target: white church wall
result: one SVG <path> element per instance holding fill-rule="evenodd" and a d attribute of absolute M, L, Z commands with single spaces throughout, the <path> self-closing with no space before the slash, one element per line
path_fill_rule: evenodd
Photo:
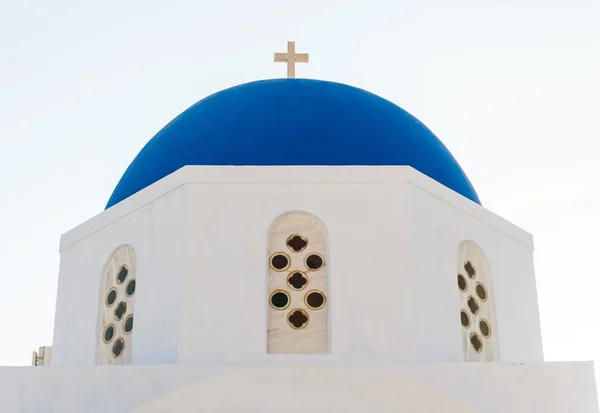
<path fill-rule="evenodd" d="M 183 188 L 170 191 L 145 205 L 137 205 L 118 217 L 113 217 L 114 211 L 106 211 L 76 229 L 77 237 L 69 238 L 74 232 L 63 235 L 56 311 L 52 365 L 91 365 L 99 362 L 97 355 L 98 345 L 102 342 L 98 324 L 99 298 L 105 294 L 100 292 L 102 271 L 111 255 L 118 247 L 126 244 L 135 248 L 137 265 L 135 303 L 135 323 L 131 353 L 131 363 L 173 363 L 177 362 L 180 309 L 179 297 L 183 258 L 183 216 L 173 212 L 182 211 L 183 199 Z M 106 219 L 97 227 L 86 227 L 98 219 Z"/>
<path fill-rule="evenodd" d="M 457 413 L 529 413 L 533 412 L 556 413 L 599 413 L 593 366 L 592 362 L 516 364 L 493 363 L 348 364 L 344 365 L 281 365 L 229 364 L 131 366 L 69 366 L 38 368 L 24 367 L 0 367 L 0 404 L 3 413 L 31 413 L 50 412 L 73 413 L 144 413 L 213 411 L 226 412 L 280 412 L 283 405 L 288 412 L 322 411 L 363 412 L 368 409 L 380 412 L 408 411 L 418 413 L 445 411 Z M 443 407 L 433 405 L 437 409 L 431 409 L 432 403 L 441 402 Z"/>
<path fill-rule="evenodd" d="M 138 264 L 135 333 L 131 363 L 306 362 L 315 361 L 458 362 L 464 360 L 459 311 L 460 307 L 456 277 L 457 248 L 461 241 L 472 238 L 485 252 L 491 264 L 498 327 L 500 361 L 530 361 L 542 358 L 530 235 L 497 216 L 408 167 L 185 167 L 62 236 L 54 364 L 92 364 L 96 333 L 88 321 L 96 314 L 99 272 L 114 248 L 125 242 L 136 248 Z M 328 352 L 320 355 L 267 354 L 267 239 L 269 228 L 276 218 L 291 211 L 302 211 L 318 218 L 328 230 L 329 315 Z M 87 309 L 74 315 L 74 307 Z M 73 291 L 83 292 L 73 298 Z"/>
<path fill-rule="evenodd" d="M 491 252 L 495 259 L 502 257 L 525 272 L 532 253 L 530 235 L 409 168 L 320 168 L 316 171 L 300 168 L 190 168 L 188 182 L 198 182 L 186 185 L 187 215 L 190 246 L 188 267 L 204 269 L 186 277 L 184 294 L 202 294 L 202 299 L 186 298 L 182 326 L 183 334 L 181 360 L 187 362 L 308 360 L 303 356 L 266 354 L 265 310 L 257 303 L 265 301 L 265 284 L 254 278 L 268 270 L 260 252 L 266 242 L 267 230 L 273 219 L 285 212 L 300 210 L 318 217 L 329 230 L 331 330 L 329 354 L 322 356 L 331 360 L 464 361 L 461 337 L 456 279 L 456 251 L 461 241 L 471 235 L 485 244 L 504 244 Z M 528 299 L 516 306 L 518 311 L 504 315 L 508 339 L 519 343 L 504 345 L 508 360 L 540 360 L 542 356 L 534 283 L 524 281 L 521 292 Z M 512 294 L 502 296 L 509 302 L 500 310 L 515 307 Z M 225 301 L 228 307 L 214 317 L 211 310 L 222 307 Z M 439 217 L 438 227 L 432 227 L 430 213 Z M 437 233 L 444 224 L 443 231 L 454 236 L 440 237 Z M 510 247 L 526 244 L 525 250 Z M 526 334 L 518 330 L 528 325 Z M 214 287 L 203 292 L 208 283 Z M 464 217 L 459 225 L 457 216 Z"/>
<path fill-rule="evenodd" d="M 390 225 L 390 221 L 400 223 L 407 212 L 405 194 L 394 184 L 368 185 L 364 186 L 308 183 L 286 184 L 275 182 L 256 184 L 239 183 L 186 185 L 188 232 L 190 241 L 187 267 L 198 269 L 185 275 L 183 293 L 186 306 L 183 312 L 181 360 L 185 362 L 213 362 L 306 360 L 307 356 L 267 354 L 267 312 L 264 304 L 268 299 L 266 277 L 268 269 L 265 254 L 269 227 L 276 218 L 289 211 L 303 211 L 319 218 L 327 228 L 329 240 L 329 273 L 330 337 L 328 354 L 309 356 L 341 360 L 415 360 L 418 354 L 416 335 L 409 333 L 417 330 L 414 315 L 414 291 L 409 262 L 400 258 L 398 251 L 409 246 L 409 235 Z"/>
<path fill-rule="evenodd" d="M 436 306 L 424 305 L 420 307 L 430 320 L 439 320 L 444 327 L 436 331 L 438 336 L 420 344 L 427 361 L 438 361 L 428 358 L 437 354 L 442 357 L 444 349 L 437 344 L 450 335 L 450 330 L 456 328 L 461 331 L 459 290 L 456 271 L 458 246 L 465 241 L 474 242 L 485 254 L 491 268 L 491 281 L 490 288 L 493 293 L 493 308 L 495 315 L 497 352 L 493 360 L 510 362 L 543 361 L 543 356 L 538 305 L 533 263 L 533 245 L 529 237 L 513 233 L 510 229 L 513 225 L 505 221 L 496 222 L 488 211 L 482 216 L 473 215 L 438 194 L 451 191 L 444 187 L 439 188 L 438 193 L 432 192 L 430 186 L 434 186 L 436 182 L 425 182 L 419 187 L 413 187 L 411 199 L 415 213 L 412 220 L 414 233 L 419 235 L 414 238 L 415 261 L 419 269 L 420 295 L 419 300 L 423 303 L 432 302 L 428 297 L 432 288 L 436 288 L 439 299 Z M 431 275 L 447 273 L 450 267 L 454 272 L 452 277 L 443 276 L 436 285 L 431 283 Z M 453 297 L 441 293 L 452 289 L 457 293 Z M 452 244 L 457 249 L 451 250 Z M 461 350 L 460 359 L 464 358 Z"/>

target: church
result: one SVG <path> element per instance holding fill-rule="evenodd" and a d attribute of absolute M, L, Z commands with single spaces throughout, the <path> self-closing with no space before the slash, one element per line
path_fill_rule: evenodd
<path fill-rule="evenodd" d="M 53 343 L 34 354 L 33 367 L 0 367 L 0 412 L 119 413 L 225 412 L 238 413 L 374 412 L 381 413 L 599 413 L 593 363 L 589 362 L 544 362 L 534 267 L 532 235 L 485 208 L 463 169 L 443 143 L 424 124 L 396 104 L 354 86 L 325 81 L 296 78 L 296 63 L 308 63 L 308 54 L 297 53 L 291 41 L 286 53 L 275 53 L 274 61 L 287 63 L 287 78 L 244 83 L 204 98 L 173 119 L 145 145 L 124 172 L 102 212 L 62 235 L 60 242 L 60 262 Z"/>

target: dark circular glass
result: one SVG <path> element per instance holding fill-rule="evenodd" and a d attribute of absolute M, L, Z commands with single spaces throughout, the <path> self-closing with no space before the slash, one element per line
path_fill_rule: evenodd
<path fill-rule="evenodd" d="M 458 286 L 461 291 L 466 291 L 467 289 L 467 282 L 465 278 L 462 274 L 458 274 Z"/>
<path fill-rule="evenodd" d="M 125 345 L 124 341 L 122 338 L 118 338 L 114 343 L 112 347 L 112 355 L 116 358 L 117 358 L 122 355 Z"/>
<path fill-rule="evenodd" d="M 115 333 L 115 329 L 114 325 L 111 324 L 106 327 L 103 333 L 103 340 L 106 342 L 104 343 L 109 343 L 114 337 Z"/>
<path fill-rule="evenodd" d="M 126 292 L 127 296 L 131 296 L 135 293 L 136 285 L 136 281 L 137 280 L 133 279 L 129 281 L 126 287 Z"/>
<path fill-rule="evenodd" d="M 114 311 L 114 316 L 116 320 L 121 320 L 122 318 L 125 314 L 127 310 L 127 306 L 126 302 L 122 301 L 117 305 L 117 306 Z"/>
<path fill-rule="evenodd" d="M 469 295 L 467 302 L 467 304 L 469 308 L 474 315 L 477 315 L 479 311 L 479 305 L 477 301 L 474 297 L 470 296 Z"/>
<path fill-rule="evenodd" d="M 487 338 L 490 337 L 491 333 L 491 329 L 489 323 L 485 320 L 483 319 L 479 321 L 479 328 L 483 336 Z"/>
<path fill-rule="evenodd" d="M 288 267 L 289 263 L 288 259 L 285 255 L 281 254 L 275 254 L 271 259 L 271 266 L 277 270 L 282 270 Z"/>
<path fill-rule="evenodd" d="M 133 322 L 134 320 L 133 315 L 131 315 L 126 318 L 126 319 L 123 326 L 123 331 L 127 334 L 131 333 L 133 328 Z"/>
<path fill-rule="evenodd" d="M 460 315 L 461 319 L 461 323 L 463 327 L 468 328 L 470 325 L 470 318 L 466 311 L 462 310 L 461 309 Z"/>
<path fill-rule="evenodd" d="M 106 305 L 110 307 L 111 306 L 113 305 L 116 300 L 117 296 L 117 292 L 116 289 L 110 289 L 108 293 L 106 299 Z"/>
<path fill-rule="evenodd" d="M 309 269 L 313 270 L 317 270 L 321 268 L 324 264 L 323 259 L 320 255 L 314 254 L 310 254 L 306 259 L 306 265 Z"/>
<path fill-rule="evenodd" d="M 283 309 L 287 307 L 289 303 L 289 296 L 285 293 L 281 291 L 273 293 L 270 298 L 272 306 L 278 309 Z"/>
<path fill-rule="evenodd" d="M 476 293 L 479 298 L 484 301 L 487 300 L 487 291 L 484 285 L 478 282 L 475 288 Z"/>
<path fill-rule="evenodd" d="M 471 345 L 472 345 L 476 352 L 481 352 L 483 348 L 483 343 L 480 337 L 477 333 L 471 333 L 470 338 Z"/>
<path fill-rule="evenodd" d="M 124 282 L 128 275 L 128 271 L 129 273 L 127 266 L 124 265 L 120 267 L 117 274 L 117 281 L 120 285 L 121 284 Z"/>
<path fill-rule="evenodd" d="M 314 292 L 309 292 L 306 297 L 306 302 L 307 306 L 313 309 L 317 309 L 321 308 L 324 304 L 325 300 L 324 294 L 318 291 L 312 291 Z"/>

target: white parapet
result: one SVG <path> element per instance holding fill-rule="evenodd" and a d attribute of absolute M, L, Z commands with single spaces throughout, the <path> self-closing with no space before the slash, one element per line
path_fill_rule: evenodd
<path fill-rule="evenodd" d="M 495 363 L 343 364 L 298 365 L 228 364 L 133 366 L 80 366 L 37 369 L 10 367 L 0 368 L 0 403 L 2 413 L 34 413 L 49 412 L 72 413 L 188 413 L 204 412 L 237 413 L 257 412 L 266 413 L 344 412 L 411 413 L 598 413 L 598 404 L 592 363 L 536 363 L 521 365 Z"/>

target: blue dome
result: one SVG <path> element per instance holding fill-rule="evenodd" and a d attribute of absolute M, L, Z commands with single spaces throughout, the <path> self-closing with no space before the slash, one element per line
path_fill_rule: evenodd
<path fill-rule="evenodd" d="M 417 119 L 393 103 L 360 89 L 338 83 L 301 79 L 278 79 L 248 83 L 218 92 L 200 101 L 182 113 L 155 135 L 138 154 L 125 172 L 109 200 L 106 209 L 186 165 L 237 165 L 260 166 L 304 165 L 368 165 L 372 166 L 409 165 L 478 204 L 479 200 L 473 187 L 459 165 L 441 141 Z"/>

